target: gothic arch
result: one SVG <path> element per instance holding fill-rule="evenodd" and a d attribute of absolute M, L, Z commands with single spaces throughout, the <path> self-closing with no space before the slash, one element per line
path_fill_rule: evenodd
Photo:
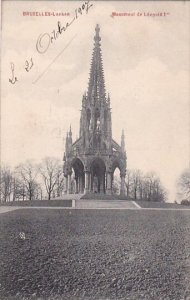
<path fill-rule="evenodd" d="M 120 186 L 120 189 L 118 190 L 120 193 L 120 195 L 125 194 L 124 188 L 125 182 L 126 166 L 125 162 L 122 160 L 118 158 L 114 160 L 112 166 L 112 192 L 114 192 L 115 184 Z M 118 169 L 120 174 L 120 178 L 117 178 L 117 175 L 113 173 L 115 173 L 116 169 Z"/>
<path fill-rule="evenodd" d="M 94 161 L 98 160 L 98 161 L 102 162 L 103 166 L 104 164 L 106 169 L 107 168 L 107 164 L 105 160 L 104 162 L 104 159 L 99 156 L 94 156 L 96 157 L 91 158 L 88 162 L 87 164 L 89 171 L 91 167 L 94 162 Z"/>
<path fill-rule="evenodd" d="M 74 158 L 71 162 L 71 169 L 72 167 L 75 173 L 75 176 L 80 175 L 82 175 L 84 172 L 84 165 L 81 159 L 79 158 Z"/>
<path fill-rule="evenodd" d="M 74 193 L 78 194 L 79 193 L 83 193 L 84 191 L 84 165 L 81 159 L 79 158 L 74 158 L 71 162 L 70 167 L 71 165 L 71 171 L 72 169 L 74 170 L 74 174 L 70 175 L 71 187 L 71 192 Z"/>
<path fill-rule="evenodd" d="M 112 164 L 112 170 L 113 174 L 114 172 L 117 167 L 120 171 L 121 173 L 123 169 L 123 165 L 121 161 L 119 160 L 121 159 L 115 159 Z"/>
<path fill-rule="evenodd" d="M 101 192 L 105 193 L 105 183 L 106 165 L 102 158 L 97 157 L 92 160 L 91 159 L 90 168 L 90 175 L 91 173 L 90 180 L 90 190 L 95 193 L 101 193 Z"/>

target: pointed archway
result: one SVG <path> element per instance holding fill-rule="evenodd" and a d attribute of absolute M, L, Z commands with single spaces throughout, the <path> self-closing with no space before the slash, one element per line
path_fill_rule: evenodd
<path fill-rule="evenodd" d="M 119 194 L 121 195 L 125 195 L 125 174 L 126 172 L 124 164 L 121 163 L 123 162 L 118 159 L 114 160 L 112 167 L 112 192 L 113 192 L 114 176 L 116 181 L 117 180 L 116 177 L 118 174 L 118 169 L 120 174 L 120 179 L 118 181 L 120 186 L 119 190 Z M 117 175 L 115 174 L 116 172 L 114 171 L 117 171 Z"/>
<path fill-rule="evenodd" d="M 94 193 L 105 193 L 105 180 L 106 168 L 105 164 L 103 160 L 99 158 L 97 158 L 93 160 L 90 167 L 90 191 Z"/>
<path fill-rule="evenodd" d="M 74 182 L 73 183 L 72 193 L 78 194 L 79 193 L 83 193 L 84 191 L 84 166 L 82 162 L 79 158 L 75 158 L 72 162 L 71 166 L 74 171 L 73 178 Z"/>

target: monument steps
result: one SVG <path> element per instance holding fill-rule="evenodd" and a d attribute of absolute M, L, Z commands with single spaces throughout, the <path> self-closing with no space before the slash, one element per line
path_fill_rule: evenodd
<path fill-rule="evenodd" d="M 79 201 L 75 201 L 75 208 L 80 209 L 138 209 L 138 208 L 133 201 L 119 200 L 100 200 L 100 199 L 91 201 L 93 200 L 92 199 L 88 200 L 89 199 L 80 199 Z"/>
<path fill-rule="evenodd" d="M 65 194 L 60 197 L 55 198 L 52 200 L 77 200 L 82 199 L 80 198 L 84 195 L 82 194 Z"/>

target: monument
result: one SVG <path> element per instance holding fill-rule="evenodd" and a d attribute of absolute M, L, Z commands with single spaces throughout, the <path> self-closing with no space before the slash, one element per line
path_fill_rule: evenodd
<path fill-rule="evenodd" d="M 125 195 L 126 156 L 124 132 L 122 130 L 121 141 L 121 145 L 112 139 L 112 126 L 110 100 L 109 94 L 106 96 L 104 77 L 101 49 L 100 27 L 96 24 L 94 40 L 94 46 L 90 71 L 90 75 L 87 93 L 84 93 L 82 100 L 82 107 L 81 112 L 79 138 L 73 142 L 72 137 L 72 133 L 71 126 L 66 138 L 63 172 L 65 177 L 65 194 L 78 193 L 102 193 L 111 195 L 113 190 L 113 178 L 115 169 L 118 168 L 120 172 L 121 181 L 120 188 L 120 194 Z M 71 175 L 74 174 L 74 192 L 73 189 L 73 183 L 71 183 Z"/>

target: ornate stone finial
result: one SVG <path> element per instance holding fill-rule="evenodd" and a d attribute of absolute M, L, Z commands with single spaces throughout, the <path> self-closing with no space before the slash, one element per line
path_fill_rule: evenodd
<path fill-rule="evenodd" d="M 100 28 L 98 24 L 97 24 L 95 29 L 96 33 L 95 37 L 94 38 L 95 43 L 96 42 L 100 42 L 101 40 L 100 35 L 99 37 Z"/>

